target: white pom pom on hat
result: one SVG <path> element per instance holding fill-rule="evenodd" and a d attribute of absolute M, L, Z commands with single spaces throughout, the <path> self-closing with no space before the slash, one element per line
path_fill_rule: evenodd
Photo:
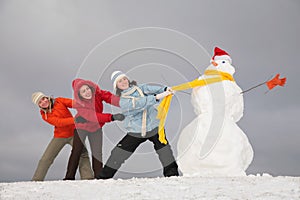
<path fill-rule="evenodd" d="M 229 54 L 225 51 L 217 47 L 215 47 L 214 51 L 214 55 L 211 60 L 211 61 L 224 60 L 224 59 L 229 61 L 230 63 L 231 64 L 232 64 L 232 60 Z"/>

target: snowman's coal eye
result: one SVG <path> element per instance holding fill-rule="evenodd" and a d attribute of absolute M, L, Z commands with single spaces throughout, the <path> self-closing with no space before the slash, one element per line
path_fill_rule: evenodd
<path fill-rule="evenodd" d="M 222 61 L 222 63 L 226 63 L 226 61 Z"/>

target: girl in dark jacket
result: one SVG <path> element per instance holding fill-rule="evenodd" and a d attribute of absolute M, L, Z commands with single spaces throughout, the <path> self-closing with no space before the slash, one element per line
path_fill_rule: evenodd
<path fill-rule="evenodd" d="M 64 180 L 74 180 L 79 161 L 80 155 L 85 144 L 86 137 L 88 137 L 91 148 L 92 154 L 92 167 L 94 172 L 94 176 L 97 177 L 100 173 L 102 169 L 102 128 L 106 122 L 110 122 L 116 120 L 122 121 L 124 119 L 124 115 L 120 114 L 113 115 L 108 113 L 103 113 L 103 101 L 104 101 L 115 106 L 119 106 L 119 97 L 116 96 L 107 91 L 100 89 L 98 85 L 90 81 L 81 79 L 75 79 L 72 84 L 74 92 L 74 98 L 75 102 L 73 108 L 77 109 L 77 113 L 75 117 L 75 125 L 77 130 L 74 134 L 74 142 L 72 152 L 69 159 L 67 171 L 66 175 Z"/>

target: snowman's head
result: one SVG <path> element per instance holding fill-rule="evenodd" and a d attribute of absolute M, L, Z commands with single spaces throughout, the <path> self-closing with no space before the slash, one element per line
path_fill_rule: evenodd
<path fill-rule="evenodd" d="M 217 59 L 211 62 L 211 63 L 207 69 L 210 70 L 216 70 L 228 73 L 232 75 L 235 73 L 235 69 L 232 65 L 230 61 L 231 60 L 225 59 Z"/>
<path fill-rule="evenodd" d="M 229 54 L 225 51 L 217 47 L 215 47 L 214 52 L 214 54 L 211 60 L 211 65 L 206 69 L 211 70 L 216 70 L 228 73 L 232 75 L 235 73 L 235 69 L 232 65 L 232 60 Z"/>

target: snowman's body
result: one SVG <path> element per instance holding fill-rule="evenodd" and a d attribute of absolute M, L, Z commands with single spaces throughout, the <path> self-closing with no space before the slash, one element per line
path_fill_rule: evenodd
<path fill-rule="evenodd" d="M 247 137 L 244 133 L 238 126 L 236 122 L 240 120 L 243 115 L 243 111 L 244 105 L 240 87 L 234 81 L 224 80 L 224 81 L 194 88 L 192 92 L 191 101 L 197 116 L 194 120 L 183 129 L 178 141 L 178 164 L 180 169 L 184 175 L 217 176 L 235 176 L 246 175 L 245 171 L 253 159 L 253 151 Z M 235 71 L 232 65 L 226 60 L 217 60 L 218 67 L 211 65 L 206 69 L 211 70 L 216 70 L 228 73 L 233 75 Z M 214 75 L 203 75 L 198 79 L 206 79 Z"/>

